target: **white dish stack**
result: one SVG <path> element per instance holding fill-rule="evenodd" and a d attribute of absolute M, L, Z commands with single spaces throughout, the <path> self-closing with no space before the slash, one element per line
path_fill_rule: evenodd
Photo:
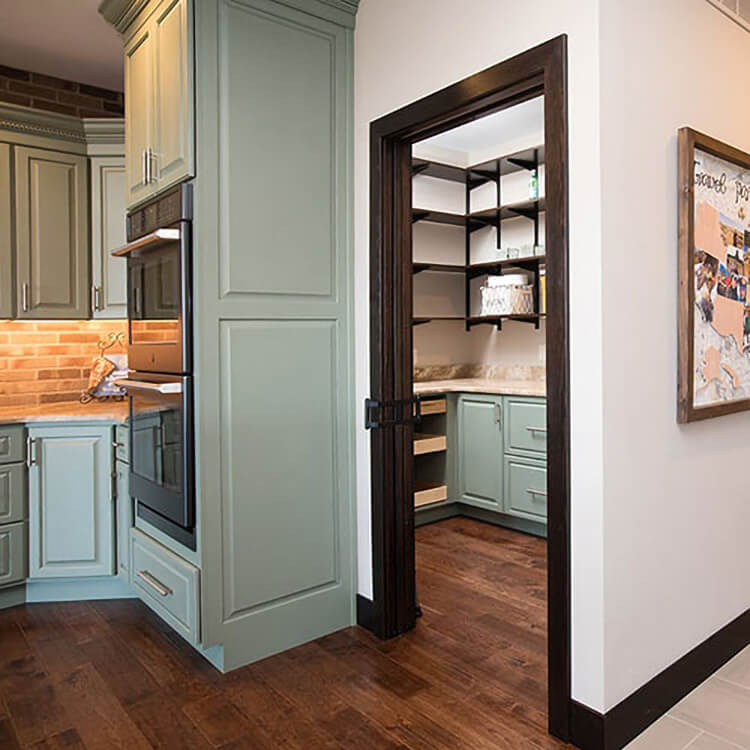
<path fill-rule="evenodd" d="M 521 273 L 515 273 L 501 276 L 488 276 L 486 282 L 480 289 L 480 316 L 525 315 L 534 314 L 533 285 L 529 284 L 528 275 Z"/>

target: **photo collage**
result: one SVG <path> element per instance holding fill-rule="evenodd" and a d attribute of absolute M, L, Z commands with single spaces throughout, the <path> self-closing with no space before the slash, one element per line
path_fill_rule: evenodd
<path fill-rule="evenodd" d="M 731 301 L 744 304 L 743 354 L 750 352 L 750 301 L 748 297 L 748 287 L 750 276 L 750 232 L 727 216 L 720 214 L 720 222 L 722 243 L 727 252 L 725 262 L 696 247 L 695 252 L 696 300 L 704 320 L 709 324 L 714 320 L 714 293 Z"/>

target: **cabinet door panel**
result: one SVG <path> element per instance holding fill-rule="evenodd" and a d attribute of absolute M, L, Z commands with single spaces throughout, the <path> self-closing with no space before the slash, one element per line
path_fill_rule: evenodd
<path fill-rule="evenodd" d="M 155 89 L 155 129 L 152 147 L 154 152 L 153 168 L 156 180 L 155 188 L 159 191 L 193 173 L 192 39 L 191 7 L 188 0 L 166 0 L 158 10 L 154 22 L 153 32 L 155 43 L 154 77 Z"/>
<path fill-rule="evenodd" d="M 19 583 L 25 579 L 27 574 L 26 533 L 26 524 L 22 522 L 0 527 L 0 587 L 15 583 Z"/>
<path fill-rule="evenodd" d="M 547 520 L 547 470 L 545 462 L 530 459 L 511 456 L 505 456 L 506 504 L 508 513 L 533 520 Z"/>
<path fill-rule="evenodd" d="M 113 575 L 114 569 L 111 427 L 68 427 L 32 428 L 29 432 L 33 442 L 33 463 L 29 473 L 30 577 L 38 578 Z"/>
<path fill-rule="evenodd" d="M 502 511 L 502 444 L 500 399 L 492 396 L 461 396 L 459 400 L 458 430 L 459 452 L 459 466 L 461 501 L 476 506 L 498 511 Z"/>
<path fill-rule="evenodd" d="M 11 194 L 10 146 L 0 142 L 0 318 L 10 318 L 13 314 L 13 283 L 11 274 L 12 270 L 11 225 Z"/>
<path fill-rule="evenodd" d="M 127 203 L 129 207 L 148 197 L 152 189 L 146 182 L 144 158 L 147 150 L 151 145 L 153 136 L 154 100 L 153 65 L 153 35 L 151 29 L 151 24 L 147 24 L 129 43 L 125 50 L 124 78 L 125 82 L 125 126 Z"/>
<path fill-rule="evenodd" d="M 21 318 L 55 318 L 72 319 L 89 318 L 89 264 L 87 174 L 87 157 L 45 150 L 16 147 L 15 152 L 17 315 Z"/>
<path fill-rule="evenodd" d="M 112 250 L 125 244 L 126 181 L 124 159 L 119 157 L 100 157 L 91 159 L 92 253 L 92 272 L 94 291 L 94 318 L 127 318 L 127 275 L 125 258 L 112 256 Z"/>
<path fill-rule="evenodd" d="M 118 573 L 124 581 L 129 582 L 129 541 L 130 529 L 133 525 L 132 502 L 129 490 L 129 465 L 120 461 L 116 461 L 116 470 L 117 510 L 117 549 Z"/>
<path fill-rule="evenodd" d="M 6 524 L 21 521 L 26 518 L 27 500 L 27 486 L 25 464 L 10 464 L 8 465 L 0 465 L 0 524 Z"/>

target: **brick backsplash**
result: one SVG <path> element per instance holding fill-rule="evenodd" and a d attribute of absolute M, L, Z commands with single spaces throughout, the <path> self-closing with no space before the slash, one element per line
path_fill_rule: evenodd
<path fill-rule="evenodd" d="M 0 407 L 17 406 L 37 406 L 48 403 L 77 401 L 82 391 L 87 388 L 90 368 L 93 360 L 98 354 L 97 342 L 107 339 L 109 332 L 126 332 L 126 320 L 101 320 L 97 321 L 0 321 Z M 122 352 L 120 347 L 111 351 Z"/>
<path fill-rule="evenodd" d="M 122 93 L 89 85 L 10 67 L 0 65 L 0 101 L 11 103 L 78 117 L 123 117 L 124 110 Z"/>

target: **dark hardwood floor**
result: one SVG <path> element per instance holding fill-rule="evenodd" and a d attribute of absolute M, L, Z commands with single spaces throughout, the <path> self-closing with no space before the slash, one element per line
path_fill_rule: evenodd
<path fill-rule="evenodd" d="M 529 750 L 566 747 L 546 734 L 546 623 L 545 580 L 546 546 L 543 541 L 465 519 L 454 519 L 417 529 L 418 588 L 424 614 L 414 632 L 390 642 L 379 642 L 362 629 L 350 628 L 224 676 L 216 671 L 137 600 L 27 605 L 0 612 L 0 748 L 138 750 L 142 748 L 256 750 L 464 749 Z"/>

